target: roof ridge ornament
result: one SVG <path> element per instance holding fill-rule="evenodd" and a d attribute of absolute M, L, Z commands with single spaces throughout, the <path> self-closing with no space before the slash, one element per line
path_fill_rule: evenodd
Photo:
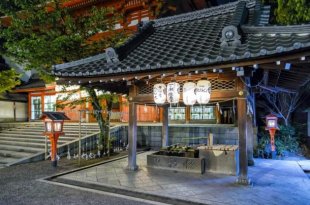
<path fill-rule="evenodd" d="M 105 50 L 106 58 L 108 64 L 111 64 L 119 62 L 119 59 L 117 54 L 114 48 L 110 47 Z"/>
<path fill-rule="evenodd" d="M 239 29 L 242 24 L 246 21 L 248 14 L 247 8 L 246 5 L 247 4 L 246 1 L 238 1 L 237 5 L 236 5 L 234 14 L 231 21 L 231 25 L 224 27 L 222 31 L 222 36 L 220 40 L 221 42 L 221 47 L 233 46 L 235 47 L 241 45 L 241 34 L 239 33 Z"/>
<path fill-rule="evenodd" d="M 238 28 L 235 26 L 231 25 L 223 28 L 222 32 L 222 36 L 220 40 L 221 42 L 221 47 L 233 46 L 237 46 L 241 45 L 241 36 L 238 32 Z"/>

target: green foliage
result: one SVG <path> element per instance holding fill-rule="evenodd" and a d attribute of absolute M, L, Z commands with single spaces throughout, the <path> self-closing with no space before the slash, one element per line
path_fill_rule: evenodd
<path fill-rule="evenodd" d="M 114 47 L 126 39 L 125 32 L 120 30 L 115 31 L 115 26 L 119 21 L 120 15 L 116 13 L 110 8 L 94 7 L 83 14 L 75 14 L 72 10 L 64 8 L 62 4 L 63 0 L 54 0 L 50 1 L 44 0 L 27 1 L 23 0 L 0 0 L 0 13 L 1 13 L 11 18 L 11 24 L 8 28 L 4 25 L 0 26 L 0 38 L 4 38 L 4 47 L 1 52 L 21 64 L 27 69 L 35 69 L 39 74 L 41 78 L 48 82 L 55 80 L 51 74 L 52 65 L 73 61 L 103 52 L 108 47 Z M 112 102 L 115 98 L 106 93 L 98 96 L 93 88 L 84 87 L 83 89 L 89 94 L 89 97 L 75 100 L 69 102 L 72 107 L 89 101 L 95 110 L 102 110 L 100 103 L 100 98 L 106 98 L 108 102 Z M 104 150 L 107 143 L 107 137 L 109 130 L 109 116 L 104 120 L 101 112 L 95 112 L 94 114 L 99 125 L 101 132 L 99 139 L 99 144 L 100 150 Z M 93 36 L 101 32 L 105 32 L 104 38 L 95 38 Z M 62 104 L 57 107 L 67 106 L 70 104 Z M 67 99 L 70 99 L 73 94 L 68 94 Z"/>
<path fill-rule="evenodd" d="M 310 20 L 310 2 L 306 0 L 278 0 L 278 7 L 275 11 L 277 21 L 282 24 L 295 24 L 305 22 L 309 22 Z"/>
<path fill-rule="evenodd" d="M 277 23 L 284 24 L 284 25 L 293 24 L 305 23 L 310 21 L 310 1 L 308 0 L 264 0 L 263 2 L 267 4 L 275 4 L 276 6 L 274 12 L 276 19 Z"/>
<path fill-rule="evenodd" d="M 21 84 L 19 79 L 20 75 L 16 73 L 14 69 L 9 69 L 11 70 L 5 70 L 0 72 L 0 93 L 2 93 L 6 91 L 9 91 L 17 85 Z"/>
<path fill-rule="evenodd" d="M 291 126 L 286 126 L 280 125 L 275 137 L 275 143 L 277 155 L 279 155 L 283 156 L 285 151 L 292 152 L 298 152 L 299 150 L 299 145 L 298 140 L 299 140 L 295 133 L 295 128 Z M 270 136 L 268 131 L 263 130 L 259 133 L 260 137 L 259 142 L 257 147 L 258 149 L 267 151 L 269 149 L 270 143 Z"/>
<path fill-rule="evenodd" d="M 52 65 L 75 60 L 102 52 L 108 47 L 113 46 L 125 39 L 125 32 L 115 32 L 114 27 L 118 21 L 119 15 L 114 13 L 112 9 L 99 7 L 101 8 L 94 7 L 84 15 L 74 16 L 68 9 L 62 8 L 61 1 L 57 0 L 51 1 L 47 4 L 45 0 L 29 1 L 20 0 L 10 1 L 0 1 L 0 12 L 12 18 L 11 24 L 8 28 L 4 27 L 0 27 L 0 37 L 5 39 L 4 48 L 4 54 L 14 59 L 19 63 L 24 65 L 28 69 L 36 69 L 43 78 L 48 81 L 53 80 L 49 75 L 52 67 Z M 90 41 L 91 38 L 96 34 L 103 31 L 112 34 L 103 38 Z"/>

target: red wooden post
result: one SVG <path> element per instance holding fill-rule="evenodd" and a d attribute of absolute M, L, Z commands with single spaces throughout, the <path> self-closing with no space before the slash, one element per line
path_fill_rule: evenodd
<path fill-rule="evenodd" d="M 277 116 L 273 115 L 274 114 L 270 114 L 266 116 L 266 130 L 269 130 L 270 137 L 271 151 L 271 157 L 274 158 L 276 157 L 275 140 L 275 133 L 278 128 L 277 124 L 277 120 L 278 120 Z"/>
<path fill-rule="evenodd" d="M 51 145 L 51 158 L 52 166 L 55 167 L 57 166 L 57 143 L 59 136 L 59 134 L 50 134 L 49 137 Z"/>
<path fill-rule="evenodd" d="M 60 135 L 64 135 L 63 130 L 63 126 L 64 120 L 70 120 L 64 113 L 60 112 L 43 112 L 41 119 L 43 119 L 45 131 L 43 134 L 46 136 L 49 136 L 49 138 L 51 146 L 51 156 L 52 166 L 55 167 L 57 166 L 57 142 Z"/>

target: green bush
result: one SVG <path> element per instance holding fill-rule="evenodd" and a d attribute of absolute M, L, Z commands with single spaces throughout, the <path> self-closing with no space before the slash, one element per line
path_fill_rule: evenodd
<path fill-rule="evenodd" d="M 281 125 L 280 124 L 279 129 L 276 133 L 275 138 L 275 143 L 277 155 L 284 156 L 285 151 L 289 152 L 293 152 L 295 153 L 299 151 L 299 147 L 298 138 L 296 135 L 295 128 L 291 126 L 287 126 Z M 259 134 L 259 140 L 258 144 L 257 149 L 262 150 L 264 150 L 265 154 L 269 154 L 271 150 L 270 149 L 270 137 L 269 132 L 265 130 L 261 130 Z"/>

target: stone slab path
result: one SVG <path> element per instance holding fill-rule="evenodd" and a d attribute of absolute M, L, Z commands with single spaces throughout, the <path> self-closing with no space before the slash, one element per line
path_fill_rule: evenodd
<path fill-rule="evenodd" d="M 154 199 L 162 202 L 165 201 L 174 204 L 219 204 L 258 205 L 263 204 L 276 205 L 280 204 L 293 205 L 310 205 L 310 180 L 301 168 L 297 161 L 255 159 L 255 166 L 249 168 L 249 174 L 254 186 L 244 186 L 235 184 L 236 176 L 230 176 L 211 173 L 206 173 L 202 175 L 146 168 L 146 155 L 153 152 L 148 152 L 137 155 L 137 161 L 139 166 L 139 170 L 135 172 L 126 170 L 127 158 L 126 158 L 59 176 L 53 180 L 62 183 L 70 184 L 75 186 L 84 187 L 120 193 L 137 197 Z"/>

